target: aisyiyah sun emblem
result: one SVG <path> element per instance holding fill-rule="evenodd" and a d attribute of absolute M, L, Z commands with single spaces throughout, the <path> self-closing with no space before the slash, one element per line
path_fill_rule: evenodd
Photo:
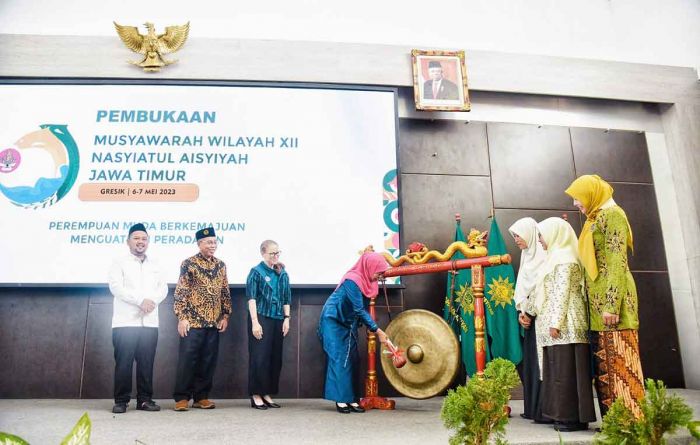
<path fill-rule="evenodd" d="M 456 293 L 457 300 L 463 312 L 469 315 L 472 315 L 474 311 L 474 296 L 471 287 L 468 285 L 461 285 L 459 289 Z"/>
<path fill-rule="evenodd" d="M 43 124 L 40 128 L 23 136 L 9 148 L 0 148 L 0 193 L 12 203 L 23 208 L 33 209 L 49 207 L 59 201 L 68 193 L 75 183 L 79 169 L 79 155 L 78 148 L 66 125 L 52 124 Z"/>
<path fill-rule="evenodd" d="M 184 44 L 187 39 L 189 31 L 189 22 L 183 25 L 167 26 L 165 29 L 165 33 L 157 35 L 155 31 L 155 27 L 153 23 L 147 22 L 143 25 L 148 29 L 146 35 L 139 33 L 138 28 L 133 26 L 123 26 L 113 22 L 116 29 L 117 33 L 124 44 L 131 50 L 144 56 L 140 62 L 134 61 L 127 61 L 130 63 L 141 67 L 147 72 L 158 72 L 163 67 L 177 62 L 177 60 L 169 60 L 165 59 L 164 55 L 179 50 Z"/>
<path fill-rule="evenodd" d="M 499 275 L 498 278 L 494 278 L 490 284 L 488 284 L 489 289 L 488 293 L 491 301 L 495 305 L 501 305 L 504 309 L 508 304 L 512 304 L 512 300 L 514 293 L 514 284 L 509 281 L 509 277 L 504 278 Z"/>

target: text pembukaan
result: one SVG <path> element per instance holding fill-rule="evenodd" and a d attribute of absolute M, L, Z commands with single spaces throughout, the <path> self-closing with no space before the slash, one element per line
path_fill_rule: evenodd
<path fill-rule="evenodd" d="M 189 111 L 167 110 L 102 110 L 97 110 L 96 122 L 108 122 L 112 123 L 125 122 L 130 122 L 171 123 L 215 123 L 216 119 L 216 111 Z"/>

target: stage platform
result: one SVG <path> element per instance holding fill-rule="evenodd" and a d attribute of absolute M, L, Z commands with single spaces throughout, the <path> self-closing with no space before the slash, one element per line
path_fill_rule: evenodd
<path fill-rule="evenodd" d="M 209 411 L 192 409 L 187 412 L 173 412 L 173 400 L 158 400 L 164 411 L 152 413 L 133 410 L 133 401 L 125 414 L 115 415 L 111 413 L 112 402 L 108 400 L 0 400 L 0 431 L 16 434 L 28 440 L 30 444 L 59 444 L 85 410 L 92 420 L 92 443 L 97 445 L 216 444 L 385 444 L 446 444 L 449 435 L 440 418 L 441 397 L 421 401 L 397 397 L 395 411 L 373 411 L 362 414 L 337 414 L 333 404 L 319 399 L 279 399 L 282 409 L 262 411 L 251 409 L 248 400 L 216 400 L 217 408 Z M 507 428 L 509 444 L 559 444 L 558 434 L 550 426 L 533 424 L 521 418 L 522 401 L 511 401 L 513 413 Z M 561 433 L 566 445 L 591 443 L 597 423 L 587 432 Z M 688 390 L 677 390 L 695 410 L 695 417 L 700 419 L 700 391 Z M 669 444 L 692 444 L 697 443 L 684 431 L 670 440 Z"/>

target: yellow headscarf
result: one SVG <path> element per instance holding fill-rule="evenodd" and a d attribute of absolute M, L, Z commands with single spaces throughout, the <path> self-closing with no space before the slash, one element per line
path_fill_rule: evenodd
<path fill-rule="evenodd" d="M 582 229 L 579 239 L 579 254 L 583 265 L 591 279 L 595 280 L 598 275 L 598 269 L 595 254 L 593 239 L 593 227 L 596 218 L 603 205 L 612 198 L 613 192 L 613 188 L 605 181 L 597 175 L 583 175 L 578 178 L 566 189 L 565 193 L 574 199 L 577 200 L 585 207 L 587 219 Z M 633 249 L 633 243 L 632 232 L 628 220 L 627 222 L 629 235 L 627 239 L 627 244 L 632 251 Z"/>

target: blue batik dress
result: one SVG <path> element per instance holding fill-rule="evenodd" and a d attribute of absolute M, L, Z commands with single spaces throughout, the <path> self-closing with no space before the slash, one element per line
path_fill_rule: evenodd
<path fill-rule="evenodd" d="M 357 348 L 357 331 L 360 321 L 374 333 L 378 327 L 364 307 L 364 298 L 357 284 L 350 280 L 346 280 L 330 295 L 323 308 L 320 319 L 318 333 L 327 357 L 327 367 L 324 398 L 341 403 L 354 403 L 356 399 L 353 383 L 354 368 L 358 365 L 359 359 Z"/>

